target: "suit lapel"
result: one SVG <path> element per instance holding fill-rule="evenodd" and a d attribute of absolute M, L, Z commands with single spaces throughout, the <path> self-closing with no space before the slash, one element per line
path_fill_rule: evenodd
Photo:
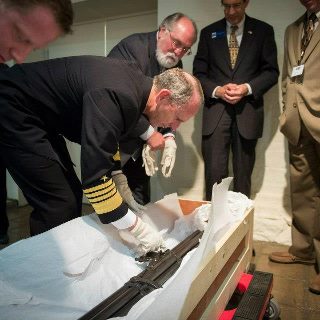
<path fill-rule="evenodd" d="M 219 65 L 223 66 L 224 64 L 224 69 L 227 70 L 231 68 L 230 61 L 228 42 L 227 37 L 226 24 L 226 20 L 222 18 L 215 26 L 210 35 L 211 39 L 211 41 L 213 44 L 212 51 L 219 53 L 215 55 L 217 60 L 219 61 Z"/>
<path fill-rule="evenodd" d="M 319 25 L 318 25 L 312 36 L 310 41 L 306 49 L 305 53 L 301 62 L 301 64 L 304 64 L 305 62 L 313 51 L 314 51 L 315 47 L 319 44 L 320 40 L 320 29 Z"/>
<path fill-rule="evenodd" d="M 293 35 L 292 42 L 294 52 L 296 60 L 296 64 L 298 64 L 299 58 L 300 60 L 301 50 L 301 40 L 303 35 L 303 31 L 304 25 L 303 25 L 305 17 L 305 15 L 304 15 L 296 22 L 298 23 L 294 26 L 295 28 L 296 29 L 292 32 L 290 33 Z"/>

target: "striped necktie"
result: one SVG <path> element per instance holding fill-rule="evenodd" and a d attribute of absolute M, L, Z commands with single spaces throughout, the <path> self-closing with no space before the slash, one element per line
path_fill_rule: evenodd
<path fill-rule="evenodd" d="M 239 46 L 236 38 L 236 34 L 235 33 L 238 28 L 238 26 L 236 25 L 232 25 L 231 27 L 231 31 L 229 41 L 229 45 L 230 60 L 232 68 L 233 69 L 235 65 L 236 62 L 239 49 Z"/>

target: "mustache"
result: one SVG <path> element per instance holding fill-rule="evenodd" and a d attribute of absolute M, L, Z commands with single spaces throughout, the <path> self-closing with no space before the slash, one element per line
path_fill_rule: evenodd
<path fill-rule="evenodd" d="M 159 49 L 157 49 L 156 52 L 156 56 L 159 64 L 164 67 L 166 68 L 170 68 L 175 66 L 179 61 L 179 59 L 175 54 L 174 52 L 167 52 L 165 53 L 163 52 Z"/>
<path fill-rule="evenodd" d="M 174 54 L 176 53 L 170 52 L 169 52 L 163 56 L 167 57 L 165 58 L 171 58 L 175 61 L 178 62 L 179 60 L 179 58 Z"/>

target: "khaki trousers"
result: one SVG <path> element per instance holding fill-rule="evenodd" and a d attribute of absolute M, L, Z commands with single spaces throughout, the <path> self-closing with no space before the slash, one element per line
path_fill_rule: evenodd
<path fill-rule="evenodd" d="M 302 123 L 301 133 L 298 145 L 296 146 L 289 144 L 290 166 L 291 199 L 292 203 L 292 246 L 290 247 L 289 252 L 299 257 L 308 259 L 315 258 L 317 259 L 318 266 L 320 266 L 320 145 L 310 134 Z"/>

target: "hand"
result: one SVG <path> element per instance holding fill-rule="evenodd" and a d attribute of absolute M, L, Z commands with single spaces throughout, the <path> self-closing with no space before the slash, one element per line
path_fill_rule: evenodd
<path fill-rule="evenodd" d="M 138 216 L 137 221 L 135 225 L 131 230 L 129 228 L 128 230 L 138 241 L 139 243 L 138 248 L 139 254 L 143 255 L 150 251 L 157 251 L 161 250 L 165 251 L 166 249 L 164 242 L 160 234 L 149 225 L 141 220 Z M 119 233 L 120 235 L 121 237 L 121 233 Z"/>
<path fill-rule="evenodd" d="M 158 168 L 156 162 L 156 153 L 149 148 L 151 147 L 147 144 L 146 143 L 143 147 L 142 153 L 143 163 L 144 168 L 145 166 L 145 171 L 148 176 L 153 176 L 158 170 Z"/>
<path fill-rule="evenodd" d="M 112 178 L 121 196 L 125 202 L 126 202 L 130 209 L 137 213 L 142 213 L 145 209 L 145 207 L 136 202 L 128 185 L 128 182 L 126 177 L 123 173 L 119 173 L 117 174 L 112 176 Z"/>
<path fill-rule="evenodd" d="M 175 163 L 176 153 L 177 146 L 174 139 L 172 138 L 167 138 L 165 141 L 165 146 L 163 152 L 161 161 L 162 169 L 162 173 L 164 177 L 170 177 L 173 168 Z"/>
<path fill-rule="evenodd" d="M 146 141 L 148 145 L 149 145 L 151 150 L 156 150 L 163 149 L 165 144 L 165 139 L 161 133 L 157 131 L 154 131 L 147 141 Z"/>
<path fill-rule="evenodd" d="M 231 104 L 235 104 L 239 102 L 242 98 L 248 94 L 248 87 L 244 84 L 237 85 L 232 83 L 230 83 L 218 88 L 216 92 L 216 96 L 222 99 Z"/>

